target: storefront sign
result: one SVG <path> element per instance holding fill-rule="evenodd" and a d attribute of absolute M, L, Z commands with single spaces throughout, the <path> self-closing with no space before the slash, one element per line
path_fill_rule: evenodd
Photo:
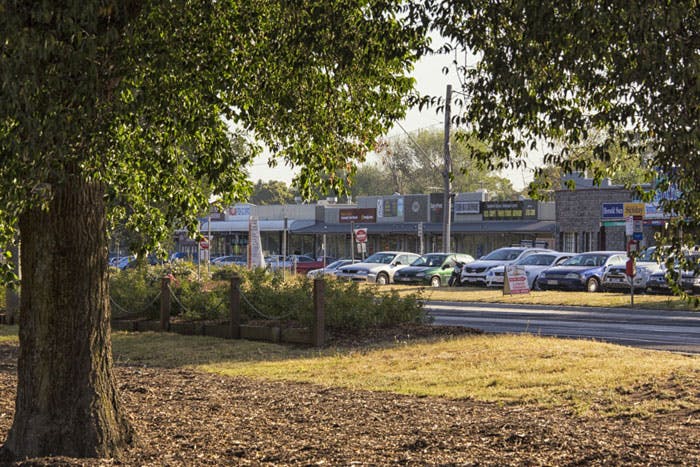
<path fill-rule="evenodd" d="M 627 218 L 631 216 L 639 216 L 643 217 L 645 212 L 645 203 L 624 203 L 623 212 L 623 217 Z"/>
<path fill-rule="evenodd" d="M 408 195 L 404 197 L 404 220 L 408 222 L 424 222 L 428 221 L 428 205 L 429 197 L 425 195 Z"/>
<path fill-rule="evenodd" d="M 479 214 L 481 211 L 481 201 L 456 201 L 454 205 L 454 211 L 455 215 L 475 214 Z"/>
<path fill-rule="evenodd" d="M 484 220 L 515 220 L 530 219 L 535 220 L 537 217 L 537 202 L 533 200 L 528 200 L 524 201 L 513 201 L 491 202 L 483 202 L 481 206 Z"/>
<path fill-rule="evenodd" d="M 350 223 L 354 222 L 359 223 L 359 222 L 366 223 L 376 223 L 376 217 L 377 213 L 376 209 L 372 208 L 349 208 L 345 209 L 339 209 L 339 223 Z"/>
<path fill-rule="evenodd" d="M 444 195 L 441 193 L 431 193 L 429 197 L 430 222 L 435 223 L 439 223 L 443 222 L 443 213 Z"/>
<path fill-rule="evenodd" d="M 625 217 L 624 212 L 624 203 L 603 203 L 602 206 L 601 219 L 622 219 Z"/>

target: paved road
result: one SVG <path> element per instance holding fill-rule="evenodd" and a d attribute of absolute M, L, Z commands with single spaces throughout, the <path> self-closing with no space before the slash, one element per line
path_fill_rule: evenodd
<path fill-rule="evenodd" d="M 425 308 L 435 319 L 434 324 L 445 325 L 459 325 L 478 328 L 490 333 L 527 333 L 551 336 L 578 338 L 587 338 L 644 348 L 700 354 L 700 312 L 663 311 L 615 308 L 568 307 L 451 302 L 426 302 Z"/>

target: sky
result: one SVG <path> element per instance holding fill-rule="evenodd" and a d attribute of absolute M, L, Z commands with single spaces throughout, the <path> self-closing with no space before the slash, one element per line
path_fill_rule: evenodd
<path fill-rule="evenodd" d="M 423 58 L 416 64 L 413 75 L 416 80 L 416 88 L 420 93 L 435 96 L 445 96 L 447 84 L 452 84 L 453 92 L 460 88 L 458 78 L 451 65 L 452 57 L 444 56 L 429 56 Z M 430 109 L 420 112 L 416 109 L 409 109 L 406 118 L 398 122 L 388 133 L 386 137 L 389 139 L 406 137 L 406 132 L 412 134 L 420 130 L 444 129 L 444 113 L 436 114 L 435 109 Z M 294 172 L 280 160 L 275 168 L 268 167 L 266 155 L 256 158 L 250 170 L 251 178 L 254 182 L 258 181 L 279 180 L 289 184 L 293 178 Z M 499 175 L 509 178 L 516 190 L 521 190 L 532 178 L 530 169 L 506 170 Z M 443 67 L 448 67 L 451 71 L 446 76 L 443 72 Z M 373 159 L 370 154 L 367 159 L 370 163 Z M 453 113 L 457 110 L 453 107 Z"/>

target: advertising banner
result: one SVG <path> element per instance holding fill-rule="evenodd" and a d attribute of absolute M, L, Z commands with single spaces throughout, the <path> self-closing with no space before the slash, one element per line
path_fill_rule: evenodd
<path fill-rule="evenodd" d="M 509 265 L 505 267 L 504 288 L 503 293 L 504 295 L 523 294 L 529 294 L 530 291 L 525 270 L 522 266 Z"/>

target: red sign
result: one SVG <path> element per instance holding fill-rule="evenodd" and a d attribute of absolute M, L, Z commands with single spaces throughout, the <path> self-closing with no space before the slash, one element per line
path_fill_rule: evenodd
<path fill-rule="evenodd" d="M 209 248 L 209 244 L 207 240 L 205 239 L 200 241 L 199 245 L 201 249 L 205 249 L 205 250 Z"/>
<path fill-rule="evenodd" d="M 357 228 L 359 229 L 355 229 L 355 237 L 357 242 L 361 243 L 365 243 L 367 240 L 367 229 L 363 228 Z"/>

